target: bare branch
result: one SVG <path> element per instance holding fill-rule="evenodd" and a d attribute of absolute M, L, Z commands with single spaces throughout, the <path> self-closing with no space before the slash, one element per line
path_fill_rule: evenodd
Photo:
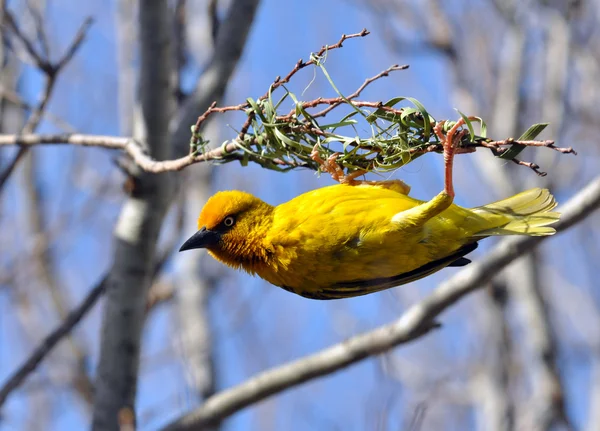
<path fill-rule="evenodd" d="M 222 392 L 210 398 L 200 407 L 167 426 L 165 430 L 178 430 L 197 429 L 220 420 L 250 405 L 282 391 L 310 380 L 336 371 L 424 335 L 435 326 L 435 319 L 446 309 L 471 292 L 483 287 L 501 270 L 520 256 L 540 244 L 546 237 L 521 237 L 508 239 L 499 243 L 492 251 L 479 261 L 475 262 L 439 286 L 432 294 L 410 308 L 396 321 L 372 331 L 351 338 L 343 342 L 306 357 L 264 372 L 237 386 Z M 557 232 L 562 232 L 580 221 L 600 207 L 600 177 L 597 178 L 560 208 L 563 215 L 560 221 L 555 225 Z"/>
<path fill-rule="evenodd" d="M 6 87 L 4 88 L 0 88 L 0 97 L 11 103 L 15 106 L 30 113 L 36 109 L 36 107 L 28 103 L 24 100 L 14 91 Z M 53 123 L 58 128 L 65 132 L 73 133 L 77 130 L 70 124 L 62 118 L 47 111 L 42 113 L 42 117 Z"/>
<path fill-rule="evenodd" d="M 138 141 L 132 138 L 97 135 L 69 134 L 43 135 L 30 134 L 26 135 L 0 135 L 0 145 L 12 145 L 31 146 L 43 144 L 67 144 L 85 146 L 91 146 L 122 150 L 130 156 L 137 165 L 147 172 L 154 173 L 160 173 L 172 171 L 178 171 L 194 163 L 212 160 L 219 160 L 238 149 L 238 143 L 231 142 L 219 148 L 200 155 L 188 155 L 178 159 L 163 161 L 157 161 L 148 155 L 143 145 Z"/>
<path fill-rule="evenodd" d="M 35 64 L 41 71 L 46 72 L 49 70 L 50 65 L 47 59 L 43 58 L 37 51 L 34 46 L 32 41 L 25 35 L 17 23 L 12 13 L 6 8 L 4 8 L 4 18 L 7 25 L 19 41 L 22 43 L 30 57 L 32 58 Z"/>
<path fill-rule="evenodd" d="M 0 408 L 3 405 L 10 393 L 21 385 L 27 376 L 36 369 L 42 361 L 59 342 L 72 331 L 72 330 L 90 310 L 106 290 L 106 276 L 100 283 L 91 290 L 78 307 L 71 311 L 63 322 L 39 344 L 28 358 L 8 379 L 0 389 Z"/>
<path fill-rule="evenodd" d="M 32 4 L 32 0 L 27 0 L 25 1 L 27 9 L 32 16 L 35 23 L 36 37 L 39 44 L 41 48 L 44 58 L 49 58 L 50 53 L 50 49 L 49 42 L 43 23 L 43 18 L 41 9 L 45 6 L 43 2 Z"/>
<path fill-rule="evenodd" d="M 71 60 L 85 38 L 87 32 L 93 21 L 88 17 L 81 26 L 72 42 L 62 57 L 55 63 L 51 63 L 50 60 L 43 58 L 35 49 L 32 42 L 24 35 L 18 26 L 11 13 L 5 9 L 4 12 L 10 27 L 19 40 L 21 40 L 32 57 L 35 59 L 36 65 L 46 76 L 45 86 L 40 100 L 28 119 L 22 131 L 25 134 L 32 133 L 36 129 L 51 98 L 58 74 Z M 0 190 L 1 190 L 15 168 L 27 152 L 29 148 L 21 146 L 12 160 L 0 175 Z"/>
<path fill-rule="evenodd" d="M 86 35 L 94 21 L 91 17 L 87 17 L 82 24 L 76 34 L 72 42 L 63 55 L 52 67 L 55 73 L 57 73 L 69 63 L 85 39 Z"/>

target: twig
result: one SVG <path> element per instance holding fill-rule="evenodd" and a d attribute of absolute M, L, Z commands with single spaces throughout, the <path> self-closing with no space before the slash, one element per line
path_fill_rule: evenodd
<path fill-rule="evenodd" d="M 372 83 L 384 77 L 388 77 L 390 72 L 404 70 L 409 69 L 409 65 L 394 65 L 370 78 L 366 79 L 362 85 L 353 93 L 347 96 L 347 100 L 352 100 L 360 96 L 360 95 L 365 88 Z M 334 104 L 323 110 L 314 114 L 312 118 L 317 118 L 322 117 L 344 102 L 342 100 L 340 103 Z"/>
<path fill-rule="evenodd" d="M 18 388 L 24 381 L 41 363 L 57 344 L 75 328 L 105 292 L 108 280 L 108 274 L 106 274 L 98 284 L 90 290 L 88 294 L 78 306 L 70 312 L 60 325 L 45 337 L 18 369 L 7 380 L 0 389 L 0 409 L 12 391 Z M 171 245 L 166 248 L 157 259 L 152 272 L 152 277 L 154 280 L 164 268 L 175 247 Z M 150 308 L 159 302 L 170 300 L 169 295 L 174 293 L 165 291 L 157 295 L 158 291 L 153 293 L 149 292 L 148 301 L 148 307 Z"/>
<path fill-rule="evenodd" d="M 68 63 L 69 63 L 83 42 L 90 28 L 94 21 L 92 17 L 87 17 L 78 30 L 73 40 L 59 61 L 53 65 L 56 74 Z"/>
<path fill-rule="evenodd" d="M 44 5 L 40 4 L 33 5 L 31 0 L 26 0 L 26 6 L 29 12 L 32 16 L 35 22 L 36 36 L 45 58 L 48 58 L 50 51 L 48 39 L 43 23 L 43 19 L 39 9 Z"/>
<path fill-rule="evenodd" d="M 525 146 L 538 147 L 544 147 L 549 148 L 564 154 L 572 154 L 577 155 L 577 152 L 571 147 L 556 147 L 553 140 L 536 141 L 528 140 L 521 141 L 510 138 L 505 140 L 499 141 L 486 141 L 486 145 L 491 147 L 508 146 L 506 145 L 520 144 Z"/>
<path fill-rule="evenodd" d="M 524 166 L 529 168 L 534 171 L 537 175 L 541 177 L 545 177 L 548 173 L 538 170 L 540 169 L 539 165 L 535 164 L 535 163 L 523 161 L 515 158 L 511 160 L 518 165 Z"/>
<path fill-rule="evenodd" d="M 32 133 L 37 128 L 53 92 L 57 77 L 60 72 L 70 61 L 82 43 L 93 20 L 88 17 L 80 27 L 75 37 L 61 58 L 55 63 L 51 63 L 49 59 L 42 57 L 35 49 L 32 42 L 24 35 L 11 14 L 8 10 L 4 10 L 7 20 L 13 32 L 24 45 L 29 53 L 34 59 L 37 67 L 46 75 L 46 79 L 44 89 L 40 100 L 28 119 L 22 130 L 23 134 Z M 6 182 L 18 164 L 23 158 L 29 149 L 21 146 L 17 153 L 8 165 L 0 175 L 0 190 L 2 190 Z"/>
<path fill-rule="evenodd" d="M 30 57 L 32 58 L 36 66 L 42 71 L 46 72 L 49 66 L 49 62 L 45 59 L 38 53 L 30 39 L 27 38 L 18 25 L 13 15 L 9 10 L 5 8 L 3 12 L 7 24 L 10 29 L 21 43 L 22 43 Z"/>
<path fill-rule="evenodd" d="M 330 50 L 341 48 L 344 41 L 353 38 L 364 37 L 371 33 L 366 29 L 363 29 L 361 32 L 348 35 L 342 35 L 339 41 L 332 45 L 324 45 L 313 58 L 306 62 L 301 59 L 297 62 L 292 70 L 282 79 L 278 76 L 277 76 L 267 92 L 257 100 L 265 100 L 269 97 L 269 93 L 273 91 L 289 81 L 296 73 L 307 66 L 315 64 L 315 59 L 322 57 L 324 53 Z M 194 134 L 199 134 L 202 123 L 213 112 L 225 112 L 221 110 L 215 109 L 216 101 L 206 112 L 199 117 L 194 127 Z M 246 133 L 255 115 L 252 111 L 248 117 L 242 128 L 243 133 Z M 251 106 L 247 103 L 243 103 L 232 110 L 243 110 Z"/>
<path fill-rule="evenodd" d="M 294 68 L 282 79 L 276 78 L 270 89 L 272 91 L 284 84 L 288 83 L 293 76 L 299 71 L 307 66 L 315 64 L 317 59 L 321 58 L 327 52 L 331 50 L 341 48 L 346 40 L 352 38 L 365 37 L 371 33 L 366 29 L 363 29 L 361 32 L 348 35 L 342 35 L 339 41 L 332 45 L 324 45 L 310 60 L 305 62 L 301 58 L 296 64 Z M 268 92 L 259 99 L 260 100 L 268 99 Z"/>
<path fill-rule="evenodd" d="M 35 108 L 32 112 L 22 130 L 22 133 L 32 133 L 38 126 L 47 105 L 50 99 L 55 83 L 55 75 L 47 75 L 42 97 Z M 18 164 L 29 151 L 29 147 L 20 146 L 16 154 L 13 159 L 2 173 L 0 173 L 0 191 Z"/>
<path fill-rule="evenodd" d="M 167 426 L 164 430 L 185 430 L 198 429 L 221 420 L 246 407 L 268 397 L 305 382 L 331 373 L 424 335 L 438 316 L 445 310 L 468 294 L 483 287 L 501 270 L 524 253 L 532 249 L 548 237 L 521 237 L 508 239 L 499 243 L 492 251 L 479 261 L 473 263 L 438 287 L 433 293 L 407 310 L 397 321 L 374 330 L 354 337 L 314 354 L 264 372 L 232 388 L 223 391 L 210 398 L 201 406 Z M 564 231 L 585 218 L 600 207 L 600 176 L 561 207 L 562 218 L 555 226 L 558 233 Z"/>
<path fill-rule="evenodd" d="M 16 92 L 6 88 L 0 88 L 0 97 L 11 103 L 16 107 L 30 113 L 37 108 L 23 100 Z M 46 111 L 41 115 L 49 121 L 53 123 L 56 127 L 64 132 L 74 133 L 76 129 L 65 120 L 51 112 Z"/>
<path fill-rule="evenodd" d="M 69 313 L 65 320 L 35 348 L 31 355 L 28 358 L 8 379 L 0 389 L 0 407 L 2 406 L 11 392 L 21 385 L 27 376 L 36 369 L 41 362 L 56 345 L 61 340 L 71 332 L 71 331 L 80 321 L 94 305 L 101 296 L 105 290 L 107 285 L 107 278 L 105 277 L 100 283 L 91 290 L 79 306 Z"/>

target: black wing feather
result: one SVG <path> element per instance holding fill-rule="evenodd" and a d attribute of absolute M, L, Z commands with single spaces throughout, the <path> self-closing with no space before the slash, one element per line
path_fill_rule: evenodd
<path fill-rule="evenodd" d="M 463 257 L 477 248 L 478 244 L 475 242 L 464 246 L 448 256 L 431 262 L 424 265 L 411 271 L 390 277 L 383 277 L 371 279 L 356 280 L 348 282 L 337 283 L 325 288 L 321 288 L 318 292 L 301 292 L 302 296 L 313 299 L 338 299 L 359 296 L 379 291 L 411 282 L 427 276 L 447 266 L 463 266 L 471 262 L 470 260 Z"/>

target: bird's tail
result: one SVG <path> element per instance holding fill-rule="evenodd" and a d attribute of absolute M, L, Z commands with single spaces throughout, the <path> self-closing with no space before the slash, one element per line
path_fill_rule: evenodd
<path fill-rule="evenodd" d="M 472 235 L 474 238 L 491 236 L 514 235 L 543 236 L 555 234 L 555 229 L 549 226 L 559 220 L 560 213 L 550 211 L 557 206 L 554 198 L 547 189 L 536 188 L 528 190 L 506 199 L 470 210 L 482 218 L 480 226 L 478 221 L 474 224 L 479 225 Z"/>

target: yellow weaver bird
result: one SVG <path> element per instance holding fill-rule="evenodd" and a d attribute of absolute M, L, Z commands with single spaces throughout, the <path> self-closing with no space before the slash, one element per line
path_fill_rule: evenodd
<path fill-rule="evenodd" d="M 463 256 L 475 249 L 478 241 L 489 236 L 510 235 L 551 236 L 556 230 L 548 226 L 559 219 L 559 214 L 551 211 L 557 204 L 547 189 L 532 189 L 501 201 L 469 210 L 453 204 L 452 167 L 455 127 L 446 136 L 437 130 L 444 147 L 446 166 L 445 190 L 427 203 L 408 196 L 409 187 L 401 181 L 359 182 L 354 180 L 355 175 L 342 176 L 334 158 L 324 162 L 313 155 L 341 183 L 311 191 L 277 206 L 270 205 L 248 193 L 237 191 L 218 192 L 208 200 L 198 219 L 198 231 L 182 245 L 180 251 L 205 247 L 214 258 L 234 268 L 241 268 L 293 293 L 312 299 L 337 299 L 368 294 L 423 278 L 448 266 L 462 266 L 471 262 Z"/>

